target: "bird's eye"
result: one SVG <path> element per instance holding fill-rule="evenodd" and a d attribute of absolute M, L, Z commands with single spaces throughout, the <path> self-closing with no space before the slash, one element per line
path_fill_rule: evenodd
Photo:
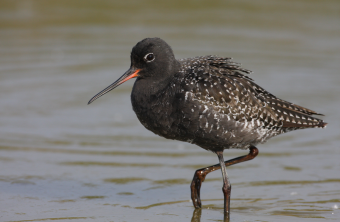
<path fill-rule="evenodd" d="M 145 55 L 144 60 L 147 62 L 152 62 L 155 58 L 155 57 L 153 53 L 149 53 Z"/>

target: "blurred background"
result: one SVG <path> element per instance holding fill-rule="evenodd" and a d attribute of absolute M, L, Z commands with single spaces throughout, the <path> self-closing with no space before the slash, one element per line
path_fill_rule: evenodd
<path fill-rule="evenodd" d="M 231 221 L 311 221 L 338 220 L 340 200 L 340 118 L 338 114 L 340 107 L 340 2 L 336 0 L 298 0 L 294 1 L 266 0 L 219 1 L 215 0 L 161 1 L 58 0 L 0 0 L 0 221 L 75 221 L 200 221 L 221 221 L 223 217 L 222 177 L 220 172 L 210 173 L 202 187 L 201 194 L 203 206 L 202 214 L 192 219 L 194 209 L 190 200 L 189 186 L 195 169 L 218 163 L 216 155 L 190 144 L 163 139 L 144 129 L 132 111 L 130 96 L 133 81 L 128 82 L 88 106 L 88 100 L 123 74 L 129 68 L 131 48 L 145 37 L 161 37 L 172 47 L 177 58 L 211 55 L 231 57 L 245 68 L 254 71 L 251 77 L 260 85 L 278 97 L 325 114 L 324 120 L 329 123 L 326 129 L 311 129 L 287 133 L 258 146 L 260 153 L 254 160 L 227 168 L 232 185 Z M 225 150 L 225 160 L 246 154 L 246 151 Z"/>

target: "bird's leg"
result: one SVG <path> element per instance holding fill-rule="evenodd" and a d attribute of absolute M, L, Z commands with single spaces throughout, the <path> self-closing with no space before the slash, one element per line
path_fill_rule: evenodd
<path fill-rule="evenodd" d="M 202 182 L 204 181 L 207 174 L 216 170 L 220 169 L 220 164 L 218 164 L 204 168 L 198 169 L 195 173 L 190 187 L 191 189 L 191 197 L 193 204 L 195 208 L 201 208 L 200 190 Z"/>
<path fill-rule="evenodd" d="M 203 168 L 196 170 L 190 187 L 191 189 L 191 197 L 193 204 L 195 208 L 201 208 L 200 191 L 201 185 L 205 178 L 208 173 L 212 172 L 221 168 L 220 163 L 215 165 Z M 258 155 L 258 150 L 256 147 L 252 146 L 248 149 L 250 150 L 248 155 L 246 155 L 229 160 L 224 162 L 225 166 L 227 167 L 238 163 L 243 162 L 250 160 L 254 158 Z"/>
<path fill-rule="evenodd" d="M 224 209 L 225 217 L 228 218 L 229 218 L 230 210 L 230 200 L 231 186 L 224 161 L 223 155 L 223 151 L 219 151 L 221 152 L 216 152 L 217 155 L 220 163 L 222 173 L 223 181 L 223 185 L 222 189 L 224 196 Z"/>

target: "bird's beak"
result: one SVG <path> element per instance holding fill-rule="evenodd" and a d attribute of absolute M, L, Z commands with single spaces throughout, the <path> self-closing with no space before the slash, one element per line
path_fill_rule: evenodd
<path fill-rule="evenodd" d="M 94 96 L 88 103 L 89 104 L 93 103 L 92 102 L 100 97 L 105 94 L 119 86 L 121 84 L 132 78 L 138 77 L 138 73 L 140 72 L 140 69 L 136 69 L 131 67 L 128 71 L 127 71 L 117 80 L 112 84 L 107 87 L 103 90 Z"/>

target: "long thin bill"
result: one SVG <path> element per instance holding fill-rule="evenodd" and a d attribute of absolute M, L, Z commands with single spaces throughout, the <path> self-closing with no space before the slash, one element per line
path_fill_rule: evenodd
<path fill-rule="evenodd" d="M 141 70 L 139 69 L 136 70 L 131 68 L 126 72 L 117 80 L 112 84 L 107 87 L 103 90 L 94 96 L 88 103 L 89 104 L 90 104 L 95 100 L 112 90 L 119 86 L 121 84 L 132 78 L 138 77 L 137 73 Z"/>

